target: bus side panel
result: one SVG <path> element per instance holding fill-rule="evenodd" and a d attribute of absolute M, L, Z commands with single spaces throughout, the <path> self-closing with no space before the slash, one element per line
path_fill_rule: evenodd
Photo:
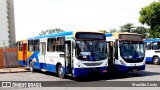
<path fill-rule="evenodd" d="M 60 54 L 65 54 L 61 52 L 47 52 L 46 57 L 46 62 L 44 63 L 46 66 L 46 70 L 52 72 L 57 72 L 56 67 L 57 63 L 59 63 L 64 67 L 62 68 L 66 67 L 64 65 L 64 58 L 62 58 L 61 59 Z"/>
<path fill-rule="evenodd" d="M 27 50 L 27 43 L 25 42 L 21 42 L 21 44 L 18 44 L 18 51 L 19 49 L 18 54 L 18 63 L 23 66 L 26 66 L 27 62 L 26 64 L 27 59 L 26 55 L 27 57 L 27 52 L 26 54 Z"/>
<path fill-rule="evenodd" d="M 22 51 L 18 51 L 18 63 L 23 66 L 24 65 L 23 60 L 23 52 Z"/>
<path fill-rule="evenodd" d="M 152 60 L 152 57 L 146 57 L 146 62 L 150 62 L 151 64 Z"/>
<path fill-rule="evenodd" d="M 74 68 L 74 76 L 77 77 L 86 76 L 87 75 L 94 74 L 94 72 L 98 74 L 104 74 L 104 72 L 102 72 L 108 70 L 108 67 L 95 67 L 97 68 L 93 67 L 95 68 Z"/>
<path fill-rule="evenodd" d="M 154 55 L 160 56 L 158 54 L 160 53 L 155 53 L 155 50 L 146 50 L 145 57 L 146 55 L 146 62 L 151 63 L 152 63 L 152 59 Z"/>
<path fill-rule="evenodd" d="M 145 70 L 145 65 L 137 66 L 128 66 L 118 65 L 114 65 L 116 66 L 116 70 L 119 72 L 125 72 L 137 70 Z"/>
<path fill-rule="evenodd" d="M 27 58 L 28 62 L 28 66 L 29 66 L 29 62 L 32 61 L 33 61 L 34 68 L 37 69 L 41 69 L 39 59 L 39 52 L 35 51 L 36 52 L 28 52 L 28 57 L 27 55 L 28 59 Z"/>
<path fill-rule="evenodd" d="M 56 65 L 54 64 L 46 64 L 46 70 L 51 72 L 55 72 L 56 74 Z"/>

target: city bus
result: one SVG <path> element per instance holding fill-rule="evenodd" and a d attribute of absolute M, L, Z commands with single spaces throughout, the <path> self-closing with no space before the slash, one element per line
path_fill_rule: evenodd
<path fill-rule="evenodd" d="M 106 39 L 105 34 L 97 32 L 89 32 L 77 31 L 73 32 L 71 31 L 69 32 L 64 32 L 39 36 L 37 36 L 18 41 L 18 61 L 20 65 L 29 67 L 31 71 L 38 69 L 43 71 L 47 71 L 57 73 L 60 78 L 64 78 L 68 74 L 73 76 L 75 77 L 79 77 L 89 75 L 93 73 L 94 72 L 101 74 L 103 74 L 107 73 L 108 66 L 107 47 Z"/>
<path fill-rule="evenodd" d="M 159 60 L 160 54 L 160 38 L 148 38 L 150 39 L 146 39 L 144 40 L 146 52 L 145 54 L 146 58 L 146 62 L 155 64 L 156 65 L 160 64 L 160 58 Z"/>
<path fill-rule="evenodd" d="M 110 70 L 121 73 L 126 73 L 132 71 L 146 70 L 145 69 L 145 51 L 143 39 L 140 34 L 132 33 L 122 32 L 124 33 L 107 33 L 106 35 L 106 39 L 109 44 L 109 49 L 108 70 Z"/>

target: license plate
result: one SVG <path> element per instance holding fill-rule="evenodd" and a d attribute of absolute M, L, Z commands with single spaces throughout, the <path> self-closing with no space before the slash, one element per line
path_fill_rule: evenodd
<path fill-rule="evenodd" d="M 139 71 L 137 69 L 133 69 L 133 71 Z"/>

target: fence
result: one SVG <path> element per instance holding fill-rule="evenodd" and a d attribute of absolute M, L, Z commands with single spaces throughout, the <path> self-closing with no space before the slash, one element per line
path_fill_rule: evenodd
<path fill-rule="evenodd" d="M 18 50 L 17 48 L 0 48 L 0 68 L 5 68 L 18 67 L 19 66 L 18 61 L 18 52 L 17 54 Z"/>

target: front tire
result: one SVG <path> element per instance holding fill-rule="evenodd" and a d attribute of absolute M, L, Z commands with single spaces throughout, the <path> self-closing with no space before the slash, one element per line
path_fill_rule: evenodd
<path fill-rule="evenodd" d="M 33 63 L 33 61 L 31 61 L 30 64 L 30 71 L 33 72 L 35 71 Z"/>
<path fill-rule="evenodd" d="M 154 57 L 153 60 L 153 64 L 158 65 L 160 63 L 159 58 L 160 57 Z"/>
<path fill-rule="evenodd" d="M 57 73 L 58 71 L 58 76 L 61 78 L 65 78 L 65 77 L 62 65 L 59 65 L 57 71 L 58 69 Z"/>

